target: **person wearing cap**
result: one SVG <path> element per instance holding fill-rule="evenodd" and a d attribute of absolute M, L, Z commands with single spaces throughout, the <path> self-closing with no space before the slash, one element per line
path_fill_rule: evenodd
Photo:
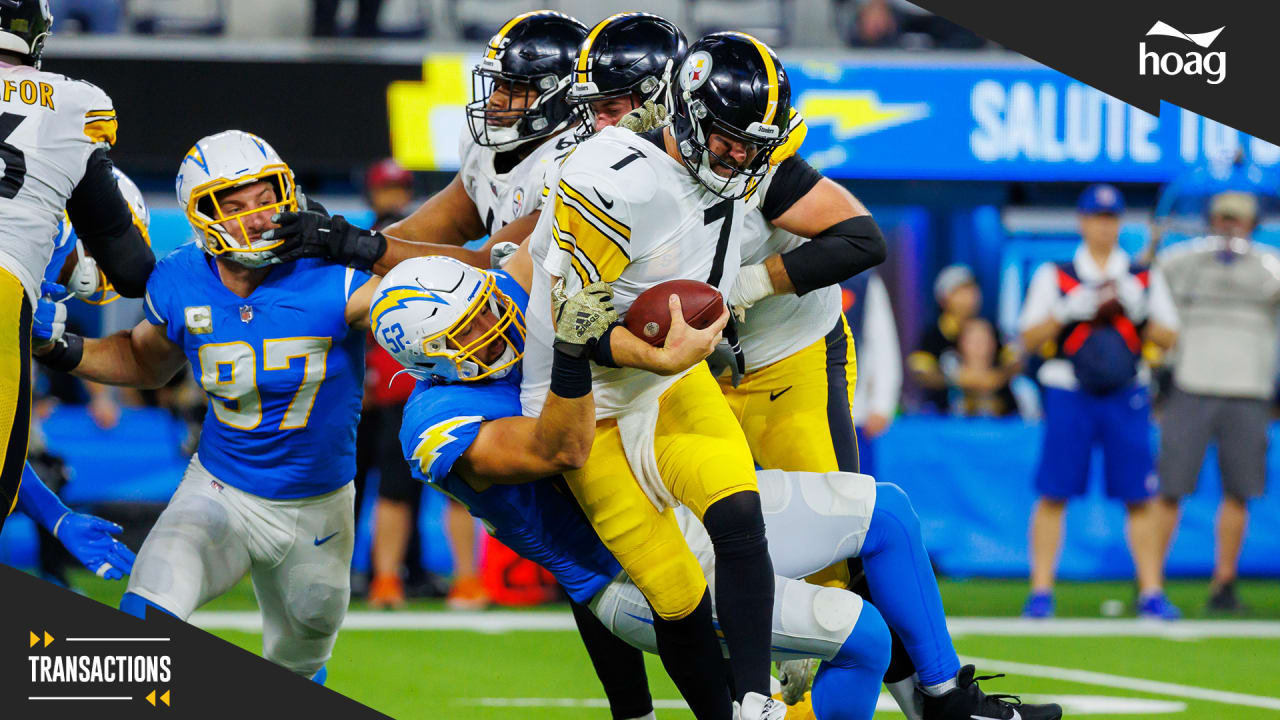
<path fill-rule="evenodd" d="M 1156 490 L 1150 434 L 1149 372 L 1142 362 L 1143 341 L 1167 348 L 1176 340 L 1177 313 L 1162 274 L 1134 263 L 1117 244 L 1125 200 L 1114 186 L 1100 184 L 1086 188 L 1078 207 L 1082 241 L 1069 262 L 1043 264 L 1033 275 L 1019 321 L 1023 346 L 1046 357 L 1036 376 L 1043 389 L 1045 431 L 1035 486 L 1039 496 L 1030 520 L 1030 594 L 1023 613 L 1029 617 L 1049 617 L 1054 613 L 1053 587 L 1063 534 L 1063 520 L 1067 500 L 1085 494 L 1093 447 L 1101 445 L 1106 493 L 1127 507 L 1127 535 L 1139 585 L 1139 613 L 1142 617 L 1174 619 L 1181 615 L 1163 593 L 1162 554 L 1151 497 Z"/>
<path fill-rule="evenodd" d="M 375 216 L 373 229 L 380 229 L 406 218 L 412 209 L 413 193 L 413 175 L 392 158 L 386 158 L 371 165 L 366 172 L 365 193 L 366 199 Z"/>
<path fill-rule="evenodd" d="M 1216 441 L 1223 492 L 1217 518 L 1217 544 L 1208 607 L 1211 612 L 1238 612 L 1244 610 L 1233 589 L 1248 515 L 1247 502 L 1263 494 L 1266 477 L 1267 431 L 1277 366 L 1278 326 L 1280 319 L 1280 253 L 1250 241 L 1258 216 L 1257 198 L 1245 192 L 1224 192 L 1212 197 L 1209 216 L 1210 235 L 1170 248 L 1158 258 L 1158 266 L 1168 280 L 1182 323 L 1181 340 L 1173 362 L 1173 384 L 1162 412 L 1157 512 L 1165 551 L 1178 524 L 1181 499 L 1195 490 L 1209 441 Z"/>
<path fill-rule="evenodd" d="M 908 356 L 908 366 L 915 383 L 923 389 L 923 397 L 925 405 L 943 414 L 951 413 L 952 398 L 962 395 L 948 377 L 960 363 L 958 346 L 962 328 L 981 313 L 982 294 L 971 268 L 962 264 L 953 264 L 944 268 L 935 279 L 934 295 L 939 307 L 938 321 L 926 331 L 919 344 L 919 348 Z M 1000 370 L 1006 381 L 1016 373 L 1019 359 L 1013 349 L 1005 346 L 997 352 Z"/>

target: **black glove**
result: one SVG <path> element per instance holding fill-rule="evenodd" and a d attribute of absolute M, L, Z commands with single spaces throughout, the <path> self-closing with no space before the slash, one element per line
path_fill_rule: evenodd
<path fill-rule="evenodd" d="M 727 369 L 731 370 L 731 386 L 737 388 L 745 374 L 745 356 L 739 344 L 735 318 L 731 317 L 723 332 L 723 338 L 706 360 L 713 377 L 719 377 Z"/>
<path fill-rule="evenodd" d="M 271 251 L 284 263 L 307 257 L 318 257 L 327 258 L 344 265 L 368 271 L 385 252 L 387 244 L 385 237 L 381 233 L 353 226 L 341 215 L 330 217 L 315 211 L 285 212 L 273 216 L 272 221 L 280 226 L 262 234 L 262 240 L 283 239 L 283 243 Z"/>

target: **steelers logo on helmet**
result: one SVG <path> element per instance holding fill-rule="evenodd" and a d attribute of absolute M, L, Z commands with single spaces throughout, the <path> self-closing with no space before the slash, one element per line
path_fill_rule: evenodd
<path fill-rule="evenodd" d="M 708 35 L 695 43 L 681 69 L 681 90 L 675 104 L 671 128 L 685 168 L 709 191 L 726 199 L 742 198 L 769 172 L 772 151 L 785 144 L 789 132 L 790 88 L 786 73 L 773 51 L 757 39 L 744 33 L 725 32 Z"/>
<path fill-rule="evenodd" d="M 229 130 L 200 139 L 184 156 L 176 182 L 178 200 L 199 237 L 203 248 L 211 255 L 221 256 L 248 267 L 260 267 L 280 261 L 271 250 L 281 244 L 283 239 L 263 242 L 257 238 L 267 229 L 266 220 L 276 213 L 298 209 L 294 175 L 288 166 L 270 145 L 256 135 L 238 130 Z M 238 197 L 248 187 L 253 197 Z"/>
<path fill-rule="evenodd" d="M 568 104 L 567 97 L 576 51 L 587 34 L 586 27 L 575 19 L 562 13 L 544 10 L 525 13 L 509 20 L 488 42 L 484 54 L 472 72 L 472 100 L 465 109 L 469 131 L 477 144 L 500 152 L 514 149 L 526 143 L 553 135 L 570 126 L 575 117 Z"/>
<path fill-rule="evenodd" d="M 653 14 L 641 12 L 620 12 L 604 19 L 593 28 L 578 50 L 568 100 L 582 120 L 577 130 L 579 137 L 591 135 L 600 127 L 613 124 L 628 112 L 651 102 L 670 108 L 682 59 L 687 52 L 688 44 L 683 32 L 669 20 Z"/>
<path fill-rule="evenodd" d="M 407 259 L 387 273 L 379 283 L 370 306 L 371 329 L 377 342 L 403 366 L 406 373 L 418 379 L 454 382 L 505 377 L 523 356 L 525 322 L 519 306 L 499 289 L 494 275 L 456 260 L 440 256 Z"/>
<path fill-rule="evenodd" d="M 712 67 L 712 57 L 705 51 L 698 51 L 689 55 L 684 64 L 681 75 L 681 87 L 684 92 L 690 92 L 700 87 L 708 80 Z"/>

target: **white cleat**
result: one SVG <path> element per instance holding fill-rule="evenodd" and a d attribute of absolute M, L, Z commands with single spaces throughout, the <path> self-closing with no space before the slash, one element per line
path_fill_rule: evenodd
<path fill-rule="evenodd" d="M 734 702 L 734 720 L 785 720 L 787 709 L 786 705 L 772 698 L 764 696 L 758 693 L 749 692 L 744 695 L 742 703 Z"/>

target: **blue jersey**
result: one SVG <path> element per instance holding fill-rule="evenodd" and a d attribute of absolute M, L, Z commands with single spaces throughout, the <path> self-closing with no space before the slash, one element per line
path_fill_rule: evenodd
<path fill-rule="evenodd" d="M 75 248 L 77 236 L 65 212 L 58 224 L 58 230 L 54 237 L 54 250 L 50 261 L 46 266 L 43 280 L 59 284 L 59 278 L 67 257 Z"/>
<path fill-rule="evenodd" d="M 344 315 L 348 299 L 371 275 L 312 258 L 270 267 L 265 280 L 246 298 L 238 297 L 220 281 L 215 261 L 193 243 L 180 247 L 158 263 L 148 282 L 145 309 L 148 321 L 162 327 L 168 338 L 181 347 L 210 400 L 198 448 L 199 461 L 216 477 L 234 487 L 264 498 L 289 499 L 318 496 L 344 486 L 355 474 L 355 440 L 364 380 L 364 333 L 349 328 Z"/>
<path fill-rule="evenodd" d="M 405 457 L 414 475 L 453 496 L 487 525 L 490 534 L 520 555 L 539 564 L 551 572 L 574 600 L 585 604 L 622 570 L 585 518 L 573 497 L 550 479 L 514 485 L 492 485 L 479 493 L 453 471 L 453 466 L 474 441 L 483 422 L 521 415 L 519 371 L 514 371 L 501 379 L 445 384 L 419 381 L 405 408 L 400 438 Z M 524 310 L 529 296 L 505 273 L 495 272 L 499 288 Z"/>

